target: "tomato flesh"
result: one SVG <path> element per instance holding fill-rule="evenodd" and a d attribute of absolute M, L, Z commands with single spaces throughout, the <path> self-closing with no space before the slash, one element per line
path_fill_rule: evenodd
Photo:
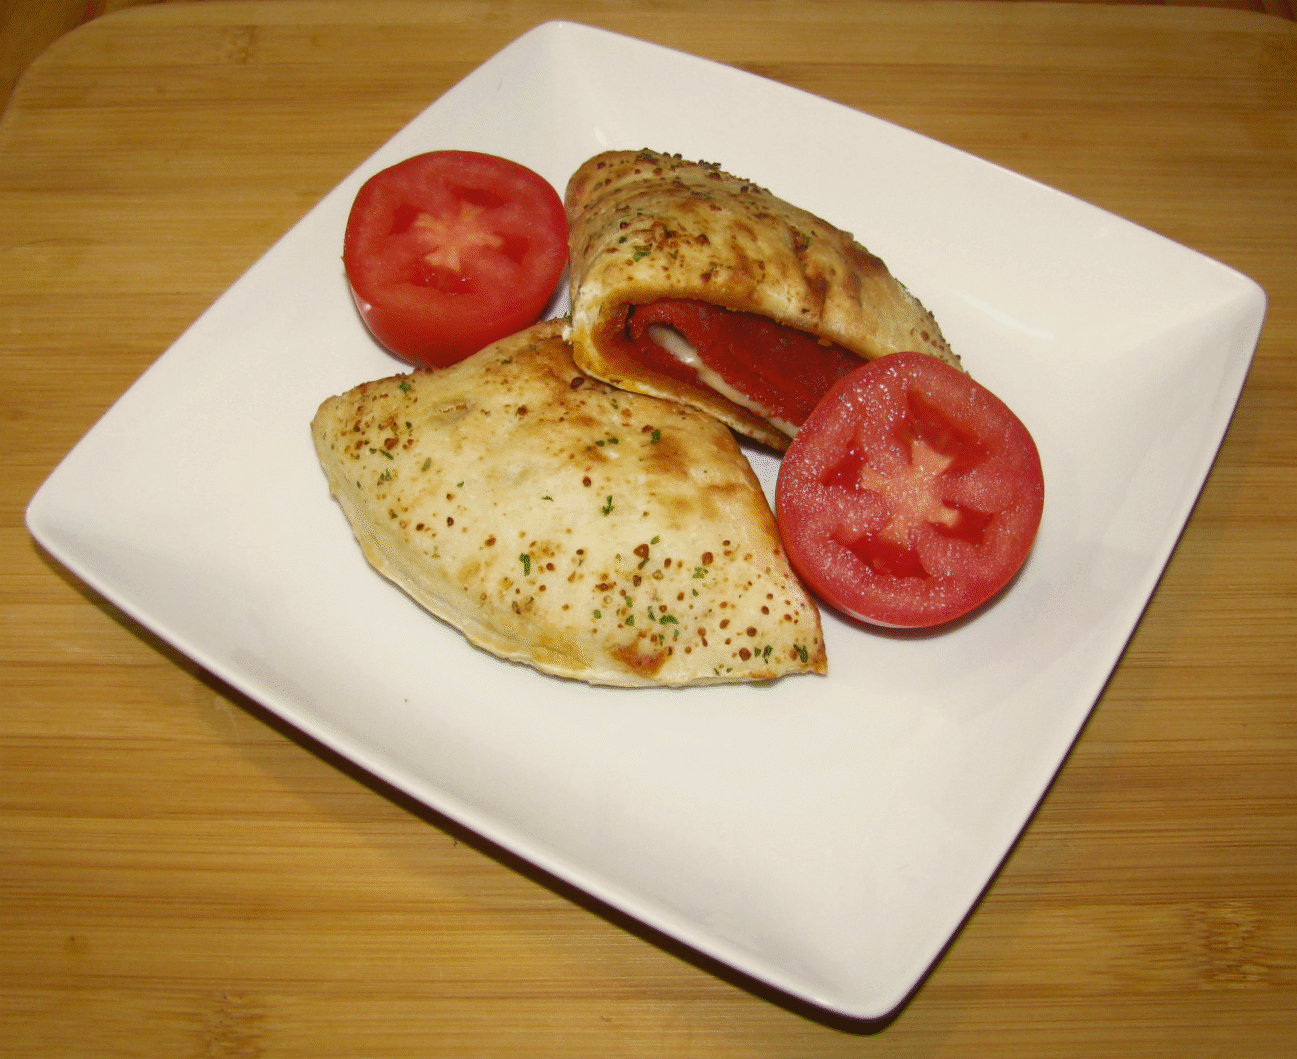
<path fill-rule="evenodd" d="M 783 458 L 776 494 L 777 514 L 786 549 L 797 572 L 826 603 L 858 619 L 892 627 L 925 627 L 949 622 L 981 606 L 1009 582 L 1031 551 L 1043 510 L 1044 482 L 1038 451 L 1026 427 L 1001 400 L 965 374 L 929 356 L 910 352 L 887 355 L 861 367 L 835 383 L 802 426 Z"/>
<path fill-rule="evenodd" d="M 537 321 L 551 299 L 567 259 L 567 222 L 559 194 L 539 175 L 511 160 L 474 152 L 437 151 L 410 158 L 371 177 L 360 190 L 349 214 L 342 257 L 353 296 L 364 322 L 376 339 L 399 357 L 419 366 L 436 367 L 453 363 Z"/>
<path fill-rule="evenodd" d="M 823 343 L 815 336 L 752 313 L 736 311 L 694 299 L 663 299 L 630 308 L 620 335 L 615 332 L 609 337 L 643 364 L 686 383 L 704 385 L 697 371 L 662 348 L 649 331 L 653 325 L 667 325 L 682 335 L 697 352 L 699 359 L 729 385 L 762 409 L 765 415 L 799 427 L 832 383 L 861 364 L 861 358 L 836 345 Z"/>

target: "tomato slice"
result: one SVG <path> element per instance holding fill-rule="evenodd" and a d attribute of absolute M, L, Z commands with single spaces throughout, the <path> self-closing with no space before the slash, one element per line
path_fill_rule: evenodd
<path fill-rule="evenodd" d="M 446 366 L 536 322 L 550 301 L 567 259 L 568 226 L 560 197 L 545 179 L 518 163 L 491 155 L 464 151 L 435 151 L 410 158 L 371 177 L 356 195 L 346 226 L 343 257 L 347 278 L 363 320 L 376 339 L 402 359 L 423 367 Z"/>
<path fill-rule="evenodd" d="M 1033 546 L 1043 509 L 1044 483 L 1038 451 L 1027 428 L 1001 400 L 970 377 L 928 355 L 903 351 L 874 360 L 836 382 L 805 422 L 783 457 L 776 493 L 777 516 L 787 552 L 796 570 L 819 597 L 835 608 L 864 621 L 892 627 L 928 627 L 966 615 L 995 595 L 1018 571 Z"/>

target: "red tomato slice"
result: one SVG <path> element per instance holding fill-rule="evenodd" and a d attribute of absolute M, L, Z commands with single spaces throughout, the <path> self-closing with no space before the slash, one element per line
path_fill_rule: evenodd
<path fill-rule="evenodd" d="M 790 561 L 814 592 L 830 605 L 866 622 L 895 627 L 925 627 L 947 622 L 970 612 L 996 594 L 1020 568 L 1034 543 L 1043 508 L 1044 482 L 1038 451 L 1026 427 L 1002 401 L 967 375 L 925 354 L 902 352 L 878 358 L 838 381 L 818 404 L 783 456 L 776 496 L 778 521 Z"/>
<path fill-rule="evenodd" d="M 566 262 L 568 227 L 561 199 L 548 182 L 528 168 L 497 156 L 463 151 L 439 151 L 412 157 L 369 178 L 356 197 L 346 227 L 343 256 L 348 281 L 364 322 L 379 342 L 403 359 L 423 367 L 446 366 L 538 321 L 552 296 Z"/>

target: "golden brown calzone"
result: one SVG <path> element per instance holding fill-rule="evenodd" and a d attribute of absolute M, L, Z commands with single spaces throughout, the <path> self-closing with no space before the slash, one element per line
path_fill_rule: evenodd
<path fill-rule="evenodd" d="M 740 432 L 781 450 L 829 383 L 866 359 L 904 350 L 920 351 L 959 365 L 932 315 L 895 279 L 881 260 L 833 225 L 714 165 L 645 150 L 604 152 L 583 164 L 571 178 L 564 196 L 570 224 L 572 320 L 569 335 L 580 368 L 620 388 L 685 402 L 716 416 Z M 740 352 L 709 363 L 706 343 L 721 328 Z M 754 347 L 769 340 L 793 343 L 757 359 Z M 731 317 L 708 310 L 714 305 L 732 311 Z M 784 385 L 798 393 L 776 393 Z"/>
<path fill-rule="evenodd" d="M 503 658 L 524 662 L 545 673 L 614 686 L 710 684 L 826 670 L 818 610 L 789 568 L 767 500 L 732 434 L 719 422 L 683 405 L 613 389 L 577 369 L 558 322 L 549 322 L 504 340 L 450 368 L 399 375 L 365 384 L 323 402 L 312 424 L 313 441 L 331 487 L 371 564 L 431 612 L 462 631 L 470 641 Z"/>

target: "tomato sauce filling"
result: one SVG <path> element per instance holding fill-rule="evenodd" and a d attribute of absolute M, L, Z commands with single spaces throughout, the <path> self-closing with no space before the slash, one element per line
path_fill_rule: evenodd
<path fill-rule="evenodd" d="M 756 314 L 732 310 L 692 299 L 661 299 L 647 304 L 627 306 L 623 325 L 610 327 L 603 337 L 637 362 L 682 382 L 707 388 L 698 371 L 663 348 L 649 333 L 653 324 L 673 328 L 695 349 L 701 362 L 770 417 L 800 427 L 833 382 L 864 364 L 862 358 L 837 345 Z"/>

